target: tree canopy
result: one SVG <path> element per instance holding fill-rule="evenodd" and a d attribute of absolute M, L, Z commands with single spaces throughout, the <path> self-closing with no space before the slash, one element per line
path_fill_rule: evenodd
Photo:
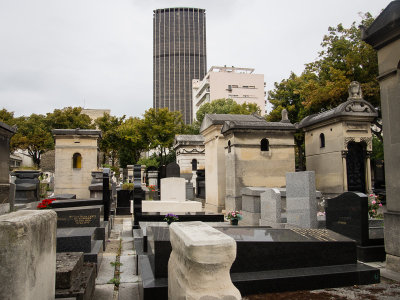
<path fill-rule="evenodd" d="M 196 120 L 194 123 L 194 127 L 198 130 L 206 114 L 243 114 L 248 115 L 254 113 L 260 114 L 261 112 L 260 108 L 254 103 L 247 103 L 239 104 L 232 99 L 227 99 L 223 98 L 219 99 L 201 105 L 199 109 L 196 114 Z"/>
<path fill-rule="evenodd" d="M 374 20 L 370 14 L 366 13 L 362 17 L 360 24 L 353 22 L 349 28 L 345 28 L 342 24 L 328 28 L 328 34 L 324 36 L 321 45 L 323 49 L 316 61 L 306 64 L 305 68 L 300 76 L 292 72 L 288 78 L 274 84 L 274 89 L 268 92 L 268 99 L 272 105 L 272 110 L 266 117 L 268 121 L 279 121 L 281 117 L 281 110 L 287 109 L 290 121 L 294 123 L 301 121 L 306 116 L 336 107 L 341 103 L 347 101 L 349 84 L 353 81 L 360 81 L 364 99 L 370 103 L 379 110 L 380 103 L 379 84 L 377 80 L 378 72 L 377 56 L 376 52 L 372 47 L 361 40 L 361 32 L 358 25 L 369 26 Z M 304 168 L 304 156 L 303 134 L 298 132 L 295 137 L 298 156 L 298 167 Z M 374 133 L 381 139 L 381 124 L 376 122 L 377 129 Z"/>

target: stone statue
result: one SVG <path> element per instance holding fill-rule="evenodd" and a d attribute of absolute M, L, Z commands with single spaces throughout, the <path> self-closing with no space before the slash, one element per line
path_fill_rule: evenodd
<path fill-rule="evenodd" d="M 287 123 L 290 122 L 288 118 L 288 113 L 286 109 L 283 109 L 281 113 L 282 117 L 281 122 Z"/>
<path fill-rule="evenodd" d="M 363 99 L 361 87 L 360 83 L 356 81 L 354 81 L 350 83 L 349 88 L 348 90 L 349 94 L 348 100 L 358 100 Z"/>

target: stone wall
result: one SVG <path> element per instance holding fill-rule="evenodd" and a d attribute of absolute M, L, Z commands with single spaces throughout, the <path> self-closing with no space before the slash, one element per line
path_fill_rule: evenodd
<path fill-rule="evenodd" d="M 0 276 L 1 280 L 0 291 L 0 299 L 49 300 L 53 300 L 55 293 L 56 261 L 56 236 L 57 216 L 55 212 L 51 210 L 23 210 L 0 216 Z"/>

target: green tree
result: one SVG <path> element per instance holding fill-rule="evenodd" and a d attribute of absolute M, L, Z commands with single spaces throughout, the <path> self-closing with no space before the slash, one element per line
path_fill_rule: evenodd
<path fill-rule="evenodd" d="M 119 153 L 120 165 L 121 167 L 125 167 L 129 164 L 135 164 L 140 158 L 142 152 L 148 149 L 148 143 L 146 139 L 145 132 L 144 122 L 142 119 L 130 117 L 123 122 L 117 129 L 118 138 L 120 139 Z"/>
<path fill-rule="evenodd" d="M 15 123 L 14 112 L 9 112 L 4 108 L 0 110 L 0 121 L 6 124 L 11 126 L 15 125 Z"/>
<path fill-rule="evenodd" d="M 11 142 L 11 150 L 14 151 L 18 149 L 28 150 L 27 151 L 29 155 L 33 160 L 34 164 L 39 168 L 40 167 L 41 155 L 46 151 L 54 148 L 54 141 L 52 136 L 51 131 L 46 121 L 46 117 L 43 115 L 32 114 L 28 117 L 22 117 L 16 118 L 15 123 L 18 127 L 16 134 L 12 137 Z"/>
<path fill-rule="evenodd" d="M 114 116 L 110 116 L 110 114 L 106 113 L 101 117 L 100 117 L 95 120 L 95 124 L 102 132 L 102 138 L 100 141 L 99 146 L 104 155 L 103 159 L 103 163 L 107 162 L 106 161 L 106 157 L 111 158 L 111 164 L 114 168 L 118 154 L 121 144 L 121 138 L 117 128 L 122 125 L 126 115 L 120 118 Z"/>
<path fill-rule="evenodd" d="M 73 129 L 77 128 L 84 129 L 94 129 L 95 125 L 92 122 L 91 118 L 87 115 L 81 113 L 82 109 L 81 107 L 68 107 L 61 109 L 56 109 L 51 113 L 47 113 L 46 120 L 50 129 Z"/>
<path fill-rule="evenodd" d="M 303 73 L 299 76 L 293 73 L 287 78 L 276 84 L 273 90 L 268 92 L 268 99 L 272 105 L 272 110 L 267 117 L 267 121 L 279 121 L 281 117 L 281 112 L 284 108 L 288 110 L 289 118 L 292 123 L 298 122 L 308 115 L 321 112 L 335 107 L 341 103 L 347 101 L 349 83 L 356 80 L 361 83 L 364 99 L 379 109 L 380 102 L 379 91 L 379 85 L 376 78 L 378 75 L 377 56 L 376 52 L 372 47 L 361 40 L 361 32 L 358 25 L 367 26 L 373 22 L 372 16 L 367 13 L 362 16 L 361 24 L 354 23 L 348 28 L 344 28 L 341 23 L 335 27 L 329 27 L 321 45 L 323 49 L 319 54 L 319 58 L 315 61 L 307 64 Z M 298 168 L 304 168 L 304 137 L 302 133 L 297 133 L 295 137 Z M 377 129 L 374 133 L 377 137 L 382 138 L 380 131 L 382 127 L 380 123 L 376 122 Z"/>
<path fill-rule="evenodd" d="M 148 143 L 148 149 L 155 149 L 158 153 L 160 157 L 160 165 L 166 164 L 167 152 L 172 150 L 174 139 L 176 134 L 180 134 L 185 132 L 185 125 L 183 121 L 181 113 L 177 111 L 171 113 L 167 108 L 157 109 L 151 108 L 145 112 L 143 122 L 143 135 L 145 136 Z"/>
<path fill-rule="evenodd" d="M 227 99 L 223 98 L 223 99 L 214 100 L 208 103 L 203 104 L 199 109 L 196 114 L 196 119 L 195 126 L 200 127 L 201 124 L 206 114 L 244 114 L 248 115 L 254 113 L 260 114 L 261 112 L 260 108 L 254 103 L 248 103 L 246 102 L 242 104 L 238 104 L 238 103 L 231 99 Z"/>

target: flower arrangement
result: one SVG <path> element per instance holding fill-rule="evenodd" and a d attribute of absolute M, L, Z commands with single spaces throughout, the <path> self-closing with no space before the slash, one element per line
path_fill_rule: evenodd
<path fill-rule="evenodd" d="M 166 215 L 165 216 L 163 220 L 167 222 L 169 224 L 170 224 L 175 221 L 179 221 L 179 217 L 177 215 L 170 213 L 169 213 Z"/>
<path fill-rule="evenodd" d="M 50 209 L 51 207 L 51 203 L 57 199 L 44 199 L 37 205 L 37 209 Z"/>
<path fill-rule="evenodd" d="M 379 200 L 377 195 L 373 194 L 370 194 L 368 198 L 368 209 L 369 217 L 372 218 L 382 218 L 382 214 L 378 214 L 378 209 L 383 206 L 382 205 L 381 201 Z"/>
<path fill-rule="evenodd" d="M 149 185 L 148 187 L 149 191 L 153 191 L 152 192 L 156 191 L 155 185 Z"/>
<path fill-rule="evenodd" d="M 241 220 L 242 218 L 242 216 L 239 211 L 230 211 L 226 217 L 226 219 L 231 220 Z"/>

